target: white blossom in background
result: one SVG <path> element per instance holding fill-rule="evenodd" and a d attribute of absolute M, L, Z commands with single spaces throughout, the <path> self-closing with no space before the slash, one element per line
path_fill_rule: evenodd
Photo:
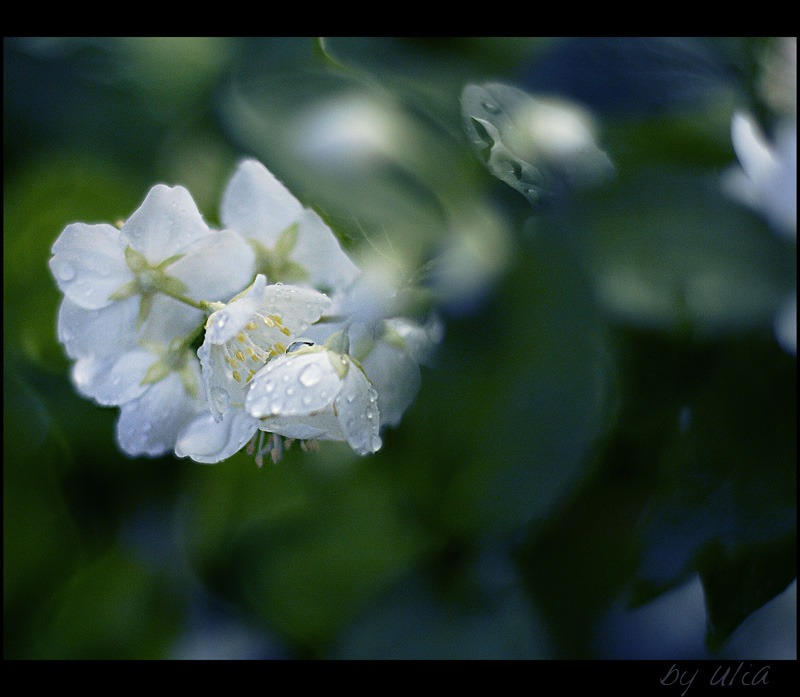
<path fill-rule="evenodd" d="M 210 230 L 185 188 L 155 185 L 137 211 L 122 226 L 69 224 L 54 245 L 50 268 L 64 297 L 58 316 L 58 336 L 73 363 L 72 378 L 79 392 L 105 406 L 118 406 L 117 439 L 122 450 L 130 456 L 174 454 L 208 464 L 222 461 L 247 446 L 250 453 L 258 442 L 257 463 L 266 451 L 276 460 L 291 441 L 341 440 L 362 456 L 380 449 L 382 425 L 397 426 L 420 387 L 419 367 L 442 334 L 410 318 L 387 316 L 400 309 L 393 284 L 376 284 L 355 265 L 319 214 L 301 204 L 261 163 L 247 159 L 239 165 L 223 195 L 221 214 L 224 230 Z M 365 366 L 348 350 L 352 333 Z"/>
<path fill-rule="evenodd" d="M 796 245 L 797 219 L 797 37 L 781 37 L 772 40 L 762 58 L 762 73 L 758 87 L 762 98 L 771 111 L 775 121 L 772 138 L 768 140 L 753 115 L 740 111 L 733 115 L 731 125 L 731 140 L 739 164 L 723 174 L 722 186 L 727 193 L 762 216 L 775 234 Z M 785 351 L 797 355 L 797 295 L 795 290 L 784 301 L 774 319 L 774 336 Z M 791 252 L 796 255 L 796 246 Z"/>
<path fill-rule="evenodd" d="M 522 194 L 533 205 L 550 200 L 556 191 L 565 186 L 578 189 L 597 185 L 614 174 L 614 167 L 607 155 L 598 145 L 598 130 L 594 118 L 586 109 L 575 103 L 542 95 L 533 96 L 516 87 L 502 83 L 491 82 L 480 84 L 469 84 L 464 87 L 461 97 L 461 110 L 467 135 L 477 153 L 491 173 Z"/>
<path fill-rule="evenodd" d="M 779 126 L 774 143 L 769 142 L 752 116 L 742 113 L 735 113 L 732 120 L 731 131 L 732 141 L 739 165 L 726 172 L 723 181 L 723 188 L 730 195 L 762 215 L 774 233 L 790 242 L 796 242 L 797 212 L 797 163 L 796 120 L 784 122 Z M 786 299 L 775 317 L 774 328 L 776 339 L 786 351 L 795 354 L 797 349 L 797 301 L 795 292 Z"/>
<path fill-rule="evenodd" d="M 797 209 L 797 160 L 796 122 L 780 124 L 773 143 L 769 142 L 753 117 L 738 111 L 732 118 L 731 135 L 733 146 L 740 166 L 728 172 L 723 184 L 729 193 L 764 217 L 776 233 L 791 239 L 796 239 Z"/>

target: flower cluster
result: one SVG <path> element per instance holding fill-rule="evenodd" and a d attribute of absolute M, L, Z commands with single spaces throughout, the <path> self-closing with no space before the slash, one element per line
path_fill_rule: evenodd
<path fill-rule="evenodd" d="M 73 361 L 72 378 L 78 391 L 102 405 L 121 408 L 116 433 L 119 446 L 129 456 L 158 456 L 170 452 L 204 463 L 220 462 L 249 444 L 259 463 L 267 451 L 276 459 L 295 438 L 307 445 L 320 440 L 345 441 L 361 456 L 381 448 L 381 426 L 396 425 L 416 395 L 420 379 L 419 365 L 441 337 L 436 320 L 420 321 L 363 310 L 363 306 L 391 308 L 393 304 L 365 297 L 363 274 L 342 248 L 334 233 L 316 212 L 303 206 L 260 162 L 246 159 L 239 165 L 225 191 L 220 210 L 221 230 L 209 228 L 186 188 L 155 185 L 137 211 L 119 229 L 109 224 L 69 224 L 53 245 L 50 269 L 64 297 L 58 315 L 58 338 Z"/>

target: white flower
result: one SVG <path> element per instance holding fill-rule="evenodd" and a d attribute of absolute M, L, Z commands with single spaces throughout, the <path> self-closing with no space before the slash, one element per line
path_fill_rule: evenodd
<path fill-rule="evenodd" d="M 740 167 L 728 172 L 723 184 L 729 193 L 765 217 L 767 221 L 778 233 L 796 239 L 797 197 L 797 161 L 796 122 L 782 124 L 778 130 L 774 145 L 768 142 L 755 120 L 747 114 L 735 113 L 731 125 L 732 142 Z"/>
<path fill-rule="evenodd" d="M 239 296 L 213 313 L 207 320 L 205 339 L 198 352 L 202 368 L 204 382 L 211 412 L 219 422 L 229 406 L 243 406 L 245 393 L 251 380 L 267 361 L 285 352 L 286 348 L 304 329 L 317 320 L 330 305 L 329 297 L 314 290 L 295 286 L 278 284 L 267 286 L 265 277 L 260 273 L 251 286 Z"/>
<path fill-rule="evenodd" d="M 461 92 L 461 109 L 467 134 L 475 149 L 492 174 L 520 192 L 534 205 L 552 196 L 555 183 L 553 175 L 571 187 L 582 188 L 599 184 L 614 174 L 614 167 L 607 155 L 597 146 L 597 129 L 592 114 L 577 104 L 563 100 L 531 95 L 513 86 L 501 83 L 467 84 Z"/>
<path fill-rule="evenodd" d="M 782 123 L 779 127 L 774 145 L 769 144 L 752 116 L 736 112 L 732 120 L 731 129 L 732 141 L 740 166 L 727 172 L 723 182 L 725 190 L 764 217 L 775 233 L 789 240 L 795 241 L 797 229 L 797 161 L 796 121 Z M 774 321 L 774 332 L 781 346 L 788 352 L 796 354 L 797 335 L 796 320 L 797 306 L 796 291 L 783 302 Z"/>
<path fill-rule="evenodd" d="M 420 365 L 428 361 L 435 348 L 442 341 L 443 323 L 435 316 L 423 324 L 404 318 L 392 318 L 382 322 L 375 337 L 356 337 L 354 354 L 360 357 L 360 365 L 377 391 L 382 426 L 398 426 L 404 413 L 414 400 L 421 385 Z"/>
<path fill-rule="evenodd" d="M 54 245 L 50 267 L 64 296 L 58 317 L 58 336 L 70 358 L 76 359 L 71 375 L 78 391 L 102 405 L 122 407 L 116 433 L 121 449 L 129 455 L 162 455 L 174 448 L 179 432 L 207 406 L 200 385 L 200 365 L 189 345 L 204 316 L 201 310 L 170 296 L 188 294 L 199 300 L 226 299 L 239 290 L 252 278 L 254 255 L 248 244 L 234 232 L 212 232 L 204 223 L 186 189 L 158 185 L 151 190 L 142 205 L 119 230 L 110 225 L 69 224 Z"/>
<path fill-rule="evenodd" d="M 258 271 L 263 272 L 271 283 L 282 282 L 307 285 L 332 293 L 348 288 L 359 275 L 359 269 L 343 251 L 335 235 L 316 212 L 306 208 L 260 163 L 254 160 L 245 160 L 238 167 L 226 189 L 221 206 L 221 220 L 226 227 L 235 230 L 253 243 L 258 252 Z"/>
<path fill-rule="evenodd" d="M 358 455 L 367 455 L 380 449 L 380 416 L 377 404 L 377 394 L 361 368 L 349 355 L 314 344 L 283 355 L 268 363 L 256 376 L 246 398 L 246 410 L 260 421 L 258 428 L 293 439 L 346 441 Z"/>
<path fill-rule="evenodd" d="M 329 297 L 311 289 L 279 284 L 267 286 L 265 277 L 259 274 L 249 288 L 230 302 L 216 310 L 207 320 L 205 338 L 198 352 L 201 364 L 203 382 L 209 410 L 193 419 L 180 434 L 175 449 L 179 457 L 188 456 L 199 462 L 213 463 L 224 459 L 240 450 L 258 430 L 258 421 L 244 409 L 245 397 L 256 374 L 269 361 L 282 354 L 301 331 L 317 320 L 330 304 Z"/>
<path fill-rule="evenodd" d="M 254 255 L 248 244 L 233 231 L 211 231 L 203 220 L 188 192 L 183 187 L 158 185 L 151 189 L 142 205 L 119 230 L 111 225 L 77 223 L 68 225 L 53 245 L 50 267 L 59 288 L 65 295 L 65 304 L 59 318 L 59 339 L 65 344 L 71 357 L 93 354 L 107 354 L 111 349 L 103 344 L 120 342 L 120 331 L 130 334 L 138 333 L 160 343 L 189 332 L 202 322 L 203 312 L 169 296 L 179 294 L 197 300 L 225 301 L 251 282 L 254 271 Z M 99 329 L 116 326 L 114 337 Z M 126 336 L 123 344 L 134 339 Z"/>
<path fill-rule="evenodd" d="M 169 346 L 150 344 L 146 347 L 133 347 L 117 356 L 84 356 L 78 359 L 72 369 L 73 381 L 79 392 L 105 406 L 121 406 L 121 411 L 116 430 L 118 442 L 122 451 L 131 456 L 161 456 L 173 449 L 180 432 L 197 414 L 207 410 L 206 402 L 200 389 L 201 379 L 199 362 L 194 354 L 179 338 Z"/>

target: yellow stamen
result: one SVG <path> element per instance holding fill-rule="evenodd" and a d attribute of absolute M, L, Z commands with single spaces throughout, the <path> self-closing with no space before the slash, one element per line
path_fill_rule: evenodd
<path fill-rule="evenodd" d="M 238 371 L 234 370 L 232 373 L 232 374 L 234 378 L 237 382 L 241 382 L 241 377 Z"/>

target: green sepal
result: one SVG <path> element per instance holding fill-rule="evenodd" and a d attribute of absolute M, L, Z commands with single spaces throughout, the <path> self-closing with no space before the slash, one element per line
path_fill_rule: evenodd
<path fill-rule="evenodd" d="M 184 254 L 176 254 L 164 260 L 154 267 L 156 269 L 162 271 L 167 267 L 172 264 L 179 260 L 185 256 Z"/>
<path fill-rule="evenodd" d="M 188 288 L 182 281 L 172 276 L 167 276 L 165 275 L 157 280 L 157 287 L 160 292 L 170 296 L 181 296 L 186 295 Z"/>
<path fill-rule="evenodd" d="M 125 255 L 126 263 L 131 271 L 136 274 L 151 268 L 145 256 L 128 245 L 125 250 Z"/>
<path fill-rule="evenodd" d="M 198 394 L 198 388 L 195 374 L 192 370 L 188 361 L 185 361 L 183 366 L 177 370 L 177 372 L 186 391 L 192 398 L 197 398 Z"/>
<path fill-rule="evenodd" d="M 147 372 L 141 383 L 142 385 L 155 383 L 168 377 L 172 370 L 165 360 L 159 360 L 150 367 Z"/>
<path fill-rule="evenodd" d="M 153 295 L 143 295 L 141 299 L 138 318 L 137 319 L 137 327 L 141 326 L 147 318 L 151 309 L 153 300 Z"/>
<path fill-rule="evenodd" d="M 133 280 L 124 284 L 110 295 L 108 299 L 114 301 L 122 301 L 134 296 L 139 292 L 138 286 L 135 280 Z"/>
<path fill-rule="evenodd" d="M 299 223 L 294 223 L 280 233 L 275 245 L 274 250 L 275 253 L 282 257 L 287 258 L 296 245 L 299 231 Z"/>

